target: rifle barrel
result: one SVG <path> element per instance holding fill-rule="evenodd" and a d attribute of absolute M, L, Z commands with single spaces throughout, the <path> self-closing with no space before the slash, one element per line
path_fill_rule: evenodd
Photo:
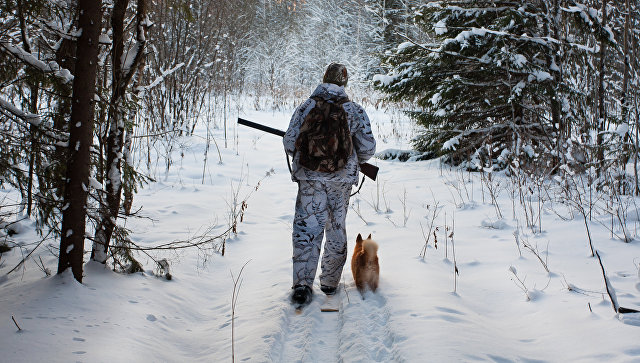
<path fill-rule="evenodd" d="M 260 124 L 240 118 L 238 118 L 238 123 L 247 126 L 279 136 L 284 137 L 285 133 L 284 131 L 277 129 L 273 128 Z"/>

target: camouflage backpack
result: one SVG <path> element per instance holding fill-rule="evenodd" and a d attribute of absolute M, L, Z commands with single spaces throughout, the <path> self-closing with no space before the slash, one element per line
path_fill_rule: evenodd
<path fill-rule="evenodd" d="M 299 164 L 310 170 L 325 172 L 335 172 L 345 167 L 353 149 L 351 135 L 346 112 L 342 105 L 350 100 L 346 97 L 336 100 L 325 100 L 319 97 L 311 97 L 317 103 L 310 111 L 303 121 L 295 145 L 299 158 Z"/>

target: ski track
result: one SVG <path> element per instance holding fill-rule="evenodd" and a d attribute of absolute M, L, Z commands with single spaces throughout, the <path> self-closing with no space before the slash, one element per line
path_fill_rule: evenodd
<path fill-rule="evenodd" d="M 344 354 L 339 361 L 358 362 L 404 362 L 397 345 L 403 338 L 392 329 L 391 318 L 391 312 L 387 304 L 387 300 L 381 292 L 376 293 L 366 292 L 363 300 L 357 289 L 350 289 L 349 299 L 344 298 L 340 309 L 341 321 L 342 326 L 340 330 L 341 340 L 340 350 Z"/>
<path fill-rule="evenodd" d="M 384 295 L 367 292 L 364 301 L 355 288 L 349 288 L 346 294 L 344 290 L 340 293 L 339 312 L 321 312 L 320 308 L 324 295 L 316 292 L 314 301 L 299 314 L 288 304 L 282 307 L 279 331 L 271 348 L 271 361 L 289 362 L 404 362 L 397 345 L 403 338 L 394 332 L 390 326 L 391 314 Z"/>

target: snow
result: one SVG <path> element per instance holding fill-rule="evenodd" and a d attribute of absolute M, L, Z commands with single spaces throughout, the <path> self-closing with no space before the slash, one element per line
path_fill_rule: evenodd
<path fill-rule="evenodd" d="M 533 157 L 535 156 L 535 152 L 532 146 L 530 145 L 524 145 L 522 148 L 522 149 L 529 157 Z"/>
<path fill-rule="evenodd" d="M 519 95 L 523 92 L 522 91 L 526 86 L 526 82 L 525 82 L 522 80 L 521 79 L 513 88 L 513 92 L 515 95 Z"/>
<path fill-rule="evenodd" d="M 484 219 L 486 220 L 482 220 L 481 225 L 482 227 L 491 229 L 495 229 L 500 230 L 505 229 L 509 226 L 508 225 L 504 220 L 500 219 L 495 220 L 493 219 Z"/>
<path fill-rule="evenodd" d="M 514 54 L 513 57 L 513 62 L 516 67 L 521 68 L 527 63 L 527 59 L 524 55 L 520 54 Z"/>
<path fill-rule="evenodd" d="M 455 146 L 459 144 L 460 138 L 459 136 L 456 136 L 448 140 L 443 144 L 442 148 L 443 150 L 447 150 L 451 149 L 455 150 Z"/>
<path fill-rule="evenodd" d="M 621 137 L 623 137 L 628 133 L 629 129 L 628 124 L 622 124 L 618 125 L 615 131 L 615 133 L 619 135 Z"/>
<path fill-rule="evenodd" d="M 169 75 L 173 73 L 184 66 L 186 64 L 182 62 L 178 64 L 174 67 L 168 70 L 162 72 L 162 74 L 157 77 L 149 85 L 142 87 L 144 91 L 145 90 L 152 88 L 163 82 L 164 79 Z"/>
<path fill-rule="evenodd" d="M 175 155 L 177 161 L 163 181 L 149 184 L 134 197 L 134 210 L 142 206 L 141 217 L 127 220 L 133 242 L 146 247 L 200 235 L 217 222 L 210 235 L 224 229 L 235 194 L 248 203 L 237 234 L 227 239 L 224 256 L 206 249 L 149 252 L 157 261 L 166 258 L 170 263 L 172 280 L 156 277 L 154 262 L 143 254 L 136 254 L 147 272 L 130 275 L 117 274 L 97 263 L 85 263 L 83 285 L 76 282 L 70 272 L 48 277 L 35 265 L 39 255 L 48 269 L 54 272 L 58 261 L 46 248 L 39 248 L 20 270 L 6 275 L 24 256 L 18 247 L 2 255 L 0 262 L 0 347 L 5 362 L 223 362 L 231 360 L 232 342 L 237 362 L 361 362 L 544 361 L 623 362 L 639 361 L 640 314 L 614 314 L 597 259 L 591 257 L 582 218 L 571 219 L 564 205 L 542 209 L 542 233 L 534 233 L 525 226 L 521 208 L 514 211 L 504 175 L 492 172 L 493 181 L 502 183 L 496 198 L 505 218 L 498 218 L 478 174 L 440 168 L 438 161 L 409 162 L 370 160 L 381 168 L 378 183 L 368 180 L 353 198 L 346 225 L 351 249 L 357 234 L 372 234 L 379 245 L 381 276 L 379 292 L 360 298 L 351 276 L 349 259 L 345 265 L 339 298 L 340 313 L 320 313 L 321 291 L 315 286 L 316 299 L 298 316 L 288 302 L 291 280 L 291 226 L 297 187 L 290 180 L 280 138 L 239 126 L 237 149 L 221 149 L 223 164 L 208 163 L 203 184 L 202 161 L 206 138 L 189 138 Z M 612 238 L 608 229 L 594 219 L 589 227 L 621 307 L 640 309 L 639 240 L 626 243 Z M 379 144 L 378 150 L 406 148 L 410 137 L 396 138 L 398 128 L 411 129 L 405 120 L 367 106 Z M 292 112 L 253 111 L 247 105 L 239 116 L 285 130 Z M 436 219 L 438 248 L 434 248 L 432 235 L 424 256 L 421 224 L 427 227 L 435 204 L 442 208 Z M 38 238 L 31 227 L 12 237 L 29 249 Z M 240 279 L 232 326 L 233 276 Z M 535 247 L 548 264 L 550 273 L 523 243 Z M 445 227 L 454 228 L 455 257 L 451 238 L 445 238 Z M 17 199 L 15 192 L 0 188 L 1 195 Z M 460 273 L 454 287 L 454 262 Z M 222 141 L 223 130 L 218 129 L 213 136 Z M 205 134 L 204 121 L 196 132 Z M 637 223 L 627 226 L 637 234 Z"/>
<path fill-rule="evenodd" d="M 401 52 L 414 45 L 412 44 L 414 43 L 407 41 L 402 43 L 397 46 L 397 51 L 400 52 Z"/>
<path fill-rule="evenodd" d="M 140 47 L 141 47 L 140 43 L 135 43 L 132 48 L 123 53 L 121 57 L 121 66 L 124 73 L 126 74 L 129 72 L 132 67 L 134 62 L 137 55 L 140 51 Z"/>
<path fill-rule="evenodd" d="M 395 77 L 383 74 L 377 74 L 373 76 L 373 81 L 374 83 L 378 83 L 383 86 L 388 86 L 394 81 Z"/>
<path fill-rule="evenodd" d="M 21 118 L 32 124 L 36 126 L 40 125 L 42 121 L 41 120 L 39 115 L 25 112 L 16 107 L 10 102 L 0 97 L 0 108 L 1 108 L 20 118 Z"/>
<path fill-rule="evenodd" d="M 537 70 L 529 74 L 528 81 L 531 82 L 534 80 L 538 82 L 543 82 L 547 80 L 552 80 L 553 76 L 549 73 L 545 71 Z"/>
<path fill-rule="evenodd" d="M 101 33 L 99 37 L 99 43 L 102 44 L 111 44 L 111 40 L 108 34 L 104 33 Z"/>
<path fill-rule="evenodd" d="M 442 98 L 441 94 L 438 92 L 437 91 L 430 99 L 430 103 L 433 105 L 435 105 L 439 103 Z"/>
<path fill-rule="evenodd" d="M 0 42 L 0 46 L 9 53 L 26 63 L 46 73 L 51 73 L 65 83 L 70 83 L 73 79 L 73 75 L 66 69 L 62 68 L 54 61 L 50 61 L 47 63 L 38 59 L 36 55 L 32 54 L 17 46 L 4 42 Z"/>
<path fill-rule="evenodd" d="M 538 82 L 542 82 L 544 81 L 553 79 L 553 78 L 550 73 L 549 73 L 545 71 L 535 71 L 534 74 Z"/>
<path fill-rule="evenodd" d="M 448 30 L 446 25 L 446 21 L 443 19 L 439 21 L 434 25 L 434 30 L 437 35 L 442 35 L 446 33 L 447 33 Z"/>

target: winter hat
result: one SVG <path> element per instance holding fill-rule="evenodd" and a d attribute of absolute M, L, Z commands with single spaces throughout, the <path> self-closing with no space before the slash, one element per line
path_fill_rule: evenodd
<path fill-rule="evenodd" d="M 323 83 L 330 83 L 335 84 L 339 86 L 346 86 L 348 81 L 347 70 L 345 65 L 338 63 L 331 63 L 327 68 L 324 75 L 323 79 Z"/>

